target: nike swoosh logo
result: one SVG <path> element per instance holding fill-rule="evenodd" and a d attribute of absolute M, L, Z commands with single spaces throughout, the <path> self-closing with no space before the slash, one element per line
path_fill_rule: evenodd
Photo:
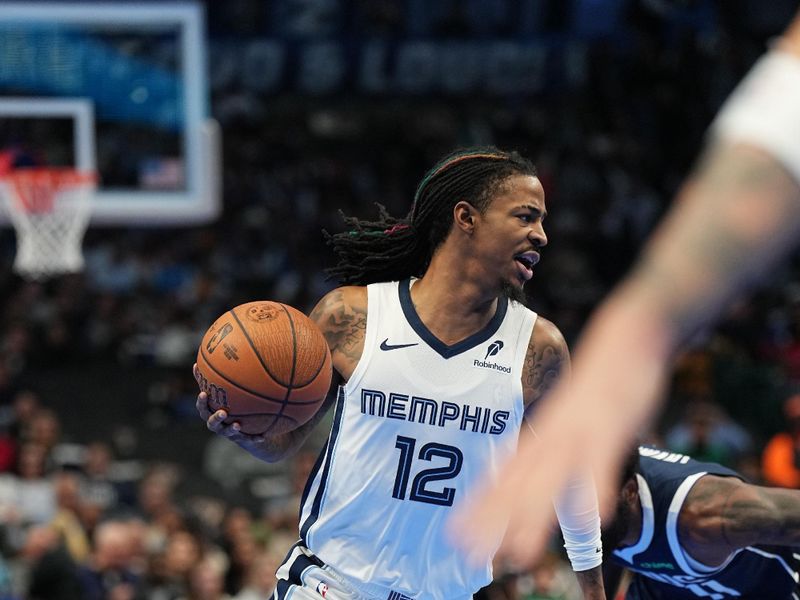
<path fill-rule="evenodd" d="M 383 351 L 387 351 L 392 350 L 409 347 L 419 345 L 418 343 L 400 344 L 396 344 L 392 345 L 388 344 L 388 337 L 380 345 L 380 349 Z"/>

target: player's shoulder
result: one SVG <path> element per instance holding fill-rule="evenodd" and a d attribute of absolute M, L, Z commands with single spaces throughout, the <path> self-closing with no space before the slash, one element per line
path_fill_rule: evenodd
<path fill-rule="evenodd" d="M 532 330 L 528 350 L 529 353 L 542 349 L 551 348 L 561 353 L 567 351 L 567 344 L 563 335 L 557 326 L 551 321 L 539 315 Z"/>
<path fill-rule="evenodd" d="M 364 286 L 342 286 L 333 289 L 324 295 L 319 301 L 311 312 L 309 317 L 321 326 L 332 317 L 337 317 L 357 313 L 366 313 L 367 307 L 367 288 Z"/>

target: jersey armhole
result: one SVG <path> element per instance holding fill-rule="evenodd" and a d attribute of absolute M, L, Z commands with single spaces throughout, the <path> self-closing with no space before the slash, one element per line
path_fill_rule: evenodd
<path fill-rule="evenodd" d="M 516 341 L 516 364 L 513 366 L 520 377 L 513 378 L 512 389 L 515 397 L 519 399 L 519 405 L 521 412 L 522 424 L 528 423 L 529 430 L 533 431 L 527 420 L 528 416 L 528 408 L 525 404 L 524 389 L 522 382 L 528 350 L 535 326 L 538 319 L 538 314 L 526 308 Z"/>
<path fill-rule="evenodd" d="M 349 379 L 342 384 L 345 394 L 356 387 L 363 376 L 372 357 L 376 343 L 376 339 L 377 324 L 379 320 L 380 303 L 379 298 L 383 285 L 379 284 L 371 284 L 366 286 L 367 292 L 367 313 L 366 328 L 364 336 L 364 345 L 362 353 Z"/>

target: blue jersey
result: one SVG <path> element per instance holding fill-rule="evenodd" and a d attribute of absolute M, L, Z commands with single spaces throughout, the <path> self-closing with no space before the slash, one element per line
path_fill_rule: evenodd
<path fill-rule="evenodd" d="M 798 600 L 799 595 L 796 548 L 756 546 L 739 549 L 722 565 L 712 568 L 701 564 L 688 555 L 681 545 L 678 535 L 678 515 L 692 486 L 706 474 L 742 478 L 739 474 L 718 464 L 698 462 L 684 455 L 647 447 L 640 447 L 639 469 L 637 475 L 643 517 L 641 537 L 631 546 L 613 551 L 612 560 L 636 573 L 626 595 L 626 600 L 693 600 L 700 598 L 719 600 L 734 598 L 741 600 Z"/>
<path fill-rule="evenodd" d="M 521 373 L 537 315 L 521 305 L 501 298 L 494 316 L 484 329 L 452 346 L 439 341 L 418 317 L 410 296 L 410 281 L 368 285 L 368 309 L 363 353 L 355 370 L 339 395 L 330 439 L 312 473 L 301 506 L 300 533 L 303 544 L 365 598 L 412 598 L 416 600 L 464 600 L 492 580 L 490 561 L 473 566 L 447 542 L 446 524 L 449 517 L 466 499 L 465 493 L 481 478 L 494 471 L 515 450 L 524 413 Z"/>

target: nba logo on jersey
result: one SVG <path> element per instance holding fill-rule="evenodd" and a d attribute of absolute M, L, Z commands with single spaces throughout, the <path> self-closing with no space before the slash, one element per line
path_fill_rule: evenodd
<path fill-rule="evenodd" d="M 398 592 L 393 591 L 388 595 L 387 600 L 412 600 L 414 599 L 410 597 L 405 595 Z"/>
<path fill-rule="evenodd" d="M 324 598 L 328 597 L 327 596 L 328 589 L 329 589 L 327 584 L 323 582 L 319 582 L 316 588 L 317 593 Z"/>

